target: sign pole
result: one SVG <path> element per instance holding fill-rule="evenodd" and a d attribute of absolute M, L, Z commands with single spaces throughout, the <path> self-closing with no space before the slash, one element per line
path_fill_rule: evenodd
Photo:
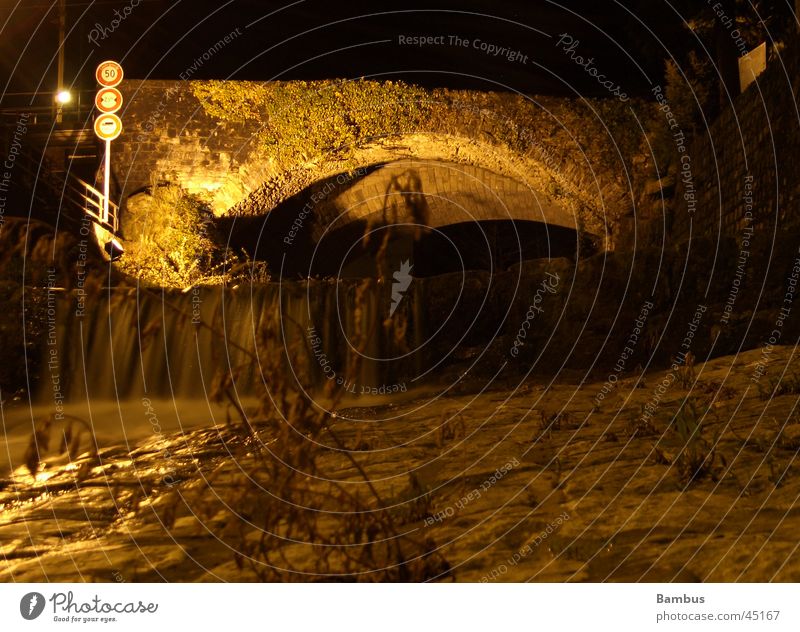
<path fill-rule="evenodd" d="M 95 134 L 105 142 L 102 219 L 104 225 L 109 226 L 111 163 L 111 141 L 117 138 L 122 130 L 122 124 L 119 118 L 115 113 L 121 109 L 123 99 L 122 94 L 115 88 L 123 80 L 123 71 L 118 62 L 109 60 L 98 65 L 95 72 L 95 76 L 98 83 L 102 87 L 95 96 L 95 106 L 103 114 L 95 119 L 94 126 Z"/>
<path fill-rule="evenodd" d="M 111 171 L 110 164 L 111 140 L 105 140 L 105 162 L 104 185 L 104 197 L 103 220 L 108 225 L 109 215 L 110 178 Z"/>

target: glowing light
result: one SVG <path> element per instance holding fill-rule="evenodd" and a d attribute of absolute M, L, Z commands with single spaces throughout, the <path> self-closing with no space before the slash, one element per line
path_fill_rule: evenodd
<path fill-rule="evenodd" d="M 58 92 L 55 98 L 58 103 L 62 104 L 66 104 L 72 101 L 72 97 L 71 93 L 67 90 L 63 90 Z"/>
<path fill-rule="evenodd" d="M 109 256 L 112 262 L 118 259 L 124 254 L 124 249 L 121 243 L 115 238 L 111 238 L 110 240 L 105 243 L 104 247 L 105 251 Z"/>

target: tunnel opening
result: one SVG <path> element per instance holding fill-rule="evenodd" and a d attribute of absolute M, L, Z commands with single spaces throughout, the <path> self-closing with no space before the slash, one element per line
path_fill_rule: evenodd
<path fill-rule="evenodd" d="M 267 262 L 274 278 L 363 278 L 387 273 L 376 269 L 375 260 L 385 240 L 389 240 L 383 262 L 396 270 L 403 261 L 412 263 L 414 277 L 429 277 L 461 271 L 502 272 L 521 262 L 534 259 L 583 258 L 603 249 L 599 239 L 580 230 L 576 216 L 568 202 L 555 200 L 520 181 L 480 168 L 439 161 L 400 160 L 363 167 L 353 172 L 344 172 L 317 182 L 262 215 L 220 218 L 218 225 L 233 251 L 245 251 L 252 259 Z"/>
<path fill-rule="evenodd" d="M 356 221 L 326 235 L 317 243 L 310 268 L 311 276 L 328 277 L 359 278 L 378 275 L 380 271 L 375 268 L 379 252 L 387 239 L 385 261 L 389 269 L 398 269 L 403 262 L 413 265 L 413 276 L 418 278 L 465 272 L 503 272 L 524 261 L 537 259 L 574 258 L 595 253 L 597 246 L 591 238 L 583 237 L 576 231 L 568 228 L 523 220 L 486 220 L 476 222 L 466 222 L 432 228 L 408 224 L 369 226 L 366 221 Z"/>

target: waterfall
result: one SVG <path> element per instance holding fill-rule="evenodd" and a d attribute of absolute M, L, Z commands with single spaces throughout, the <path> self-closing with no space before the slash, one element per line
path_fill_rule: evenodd
<path fill-rule="evenodd" d="M 256 352 L 292 356 L 293 364 L 286 369 L 292 380 L 295 374 L 305 384 L 320 389 L 329 380 L 336 380 L 337 387 L 353 394 L 405 391 L 420 361 L 413 351 L 421 337 L 420 308 L 413 306 L 415 293 L 409 292 L 408 305 L 392 318 L 407 318 L 406 345 L 412 351 L 406 354 L 384 323 L 388 315 L 390 295 L 387 287 L 374 285 L 357 300 L 358 281 L 311 281 L 234 287 L 200 287 L 185 291 L 117 289 L 86 299 L 82 312 L 69 297 L 58 302 L 55 343 L 44 350 L 46 359 L 56 358 L 51 367 L 57 367 L 66 402 L 142 398 L 208 398 L 220 373 L 232 380 L 240 397 L 258 394 L 255 385 L 261 378 Z M 354 356 L 360 331 L 366 339 L 358 372 L 348 376 L 348 360 Z M 278 337 L 268 343 L 276 348 L 260 349 L 262 329 L 270 323 L 277 324 Z M 41 379 L 39 399 L 53 401 L 49 380 Z"/>

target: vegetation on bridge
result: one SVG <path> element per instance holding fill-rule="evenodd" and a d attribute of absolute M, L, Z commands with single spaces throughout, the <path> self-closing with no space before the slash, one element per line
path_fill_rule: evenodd
<path fill-rule="evenodd" d="M 218 119 L 238 123 L 255 120 L 261 127 L 260 142 L 285 163 L 307 162 L 323 153 L 333 152 L 346 156 L 358 145 L 376 138 L 418 129 L 432 112 L 428 94 L 423 89 L 398 82 L 340 81 L 271 83 L 210 81 L 192 83 L 192 89 L 208 113 Z"/>
<path fill-rule="evenodd" d="M 482 143 L 518 160 L 519 165 L 478 165 L 510 169 L 528 184 L 575 211 L 581 225 L 594 234 L 604 234 L 608 224 L 631 210 L 631 193 L 639 176 L 633 157 L 642 153 L 641 127 L 650 128 L 653 108 L 633 100 L 625 104 L 615 100 L 542 98 L 508 93 L 424 89 L 398 82 L 333 80 L 309 82 L 253 82 L 201 81 L 191 83 L 191 89 L 207 115 L 219 121 L 255 130 L 261 161 L 274 165 L 275 177 L 282 181 L 279 187 L 268 183 L 264 186 L 290 196 L 295 192 L 284 176 L 299 169 L 314 169 L 318 178 L 329 176 L 324 163 L 337 160 L 337 168 L 359 166 L 357 153 L 362 147 L 412 134 L 428 134 Z M 282 201 L 271 195 L 260 195 L 258 207 Z"/>

